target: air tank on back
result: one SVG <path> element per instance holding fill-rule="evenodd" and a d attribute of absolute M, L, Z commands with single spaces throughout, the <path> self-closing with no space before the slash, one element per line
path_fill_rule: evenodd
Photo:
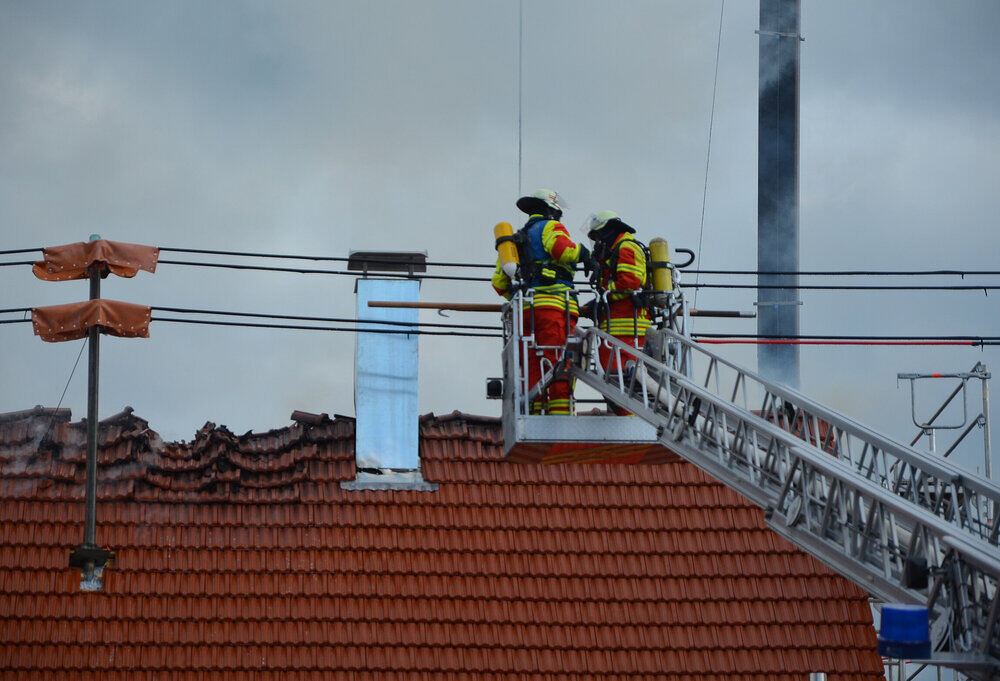
<path fill-rule="evenodd" d="M 669 247 L 666 239 L 658 237 L 651 240 L 649 244 L 649 249 L 651 260 L 649 267 L 652 276 L 653 304 L 658 307 L 666 307 L 673 289 L 673 282 L 672 269 L 669 263 Z"/>
<path fill-rule="evenodd" d="M 503 272 L 509 277 L 513 279 L 516 273 L 519 262 L 519 257 L 517 249 L 513 239 L 513 229 L 510 223 L 504 222 L 500 222 L 495 225 L 494 232 L 496 247 Z"/>

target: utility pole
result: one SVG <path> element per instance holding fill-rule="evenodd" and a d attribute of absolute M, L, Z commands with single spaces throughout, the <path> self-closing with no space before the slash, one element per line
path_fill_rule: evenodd
<path fill-rule="evenodd" d="M 86 489 L 86 497 L 84 546 L 96 548 L 96 507 L 97 463 L 98 411 L 99 372 L 99 346 L 100 338 L 99 327 L 95 325 L 88 330 L 88 401 L 87 434 Z M 101 268 L 95 264 L 89 272 L 90 300 L 100 299 Z M 90 239 L 95 241 L 95 234 Z"/>
<path fill-rule="evenodd" d="M 759 59 L 758 196 L 758 271 L 763 272 L 793 272 L 787 275 L 758 275 L 758 285 L 782 288 L 758 288 L 758 334 L 765 336 L 796 336 L 799 332 L 799 310 L 798 289 L 799 249 L 798 150 L 800 23 L 800 0 L 760 0 Z M 799 346 L 762 344 L 758 348 L 758 369 L 766 378 L 799 387 Z"/>
<path fill-rule="evenodd" d="M 46 342 L 60 342 L 87 337 L 89 351 L 87 435 L 84 536 L 82 544 L 71 551 L 69 564 L 82 570 L 81 590 L 100 590 L 103 570 L 113 553 L 99 547 L 96 540 L 96 520 L 99 417 L 98 413 L 100 334 L 107 334 L 125 338 L 147 337 L 151 311 L 149 307 L 101 299 L 101 279 L 113 274 L 127 278 L 135 277 L 139 270 L 155 272 L 159 248 L 104 240 L 94 233 L 87 242 L 44 248 L 44 260 L 33 267 L 34 276 L 44 281 L 90 280 L 90 301 L 73 304 L 34 308 L 32 313 L 36 333 Z"/>
<path fill-rule="evenodd" d="M 100 589 L 97 568 L 103 568 L 111 554 L 96 544 L 97 453 L 98 447 L 99 340 L 101 328 L 95 324 L 88 331 L 88 390 L 87 445 L 85 494 L 85 522 L 83 543 L 71 553 L 70 562 L 71 566 L 79 567 L 83 572 L 83 588 Z M 107 271 L 107 266 L 102 263 L 95 263 L 89 268 L 90 300 L 100 299 L 101 276 Z M 100 240 L 100 236 L 95 234 L 90 236 L 90 241 Z"/>

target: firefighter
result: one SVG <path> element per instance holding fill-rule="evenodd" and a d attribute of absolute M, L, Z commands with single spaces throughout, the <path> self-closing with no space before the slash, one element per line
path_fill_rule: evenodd
<path fill-rule="evenodd" d="M 573 279 L 576 263 L 589 262 L 590 253 L 586 246 L 573 242 L 565 226 L 560 221 L 565 203 L 555 191 L 540 189 L 516 200 L 517 208 L 529 216 L 527 222 L 514 237 L 520 260 L 519 276 L 525 291 L 531 294 L 525 301 L 522 312 L 523 327 L 526 334 L 533 332 L 538 346 L 563 346 L 577 321 L 579 310 Z M 569 415 L 572 388 L 569 379 L 553 381 L 542 396 L 531 404 L 532 414 Z M 553 347 L 534 354 L 527 370 L 529 386 L 534 386 L 542 377 L 542 357 L 546 360 L 546 367 L 554 367 L 561 353 Z M 512 279 L 499 260 L 491 282 L 498 294 L 510 299 L 512 292 Z"/>
<path fill-rule="evenodd" d="M 584 313 L 592 317 L 599 328 L 630 346 L 641 349 L 650 321 L 644 301 L 640 296 L 647 283 L 647 260 L 645 246 L 633 237 L 635 230 L 612 211 L 602 211 L 591 216 L 584 224 L 584 230 L 593 243 L 593 255 L 599 299 L 590 304 Z M 602 366 L 612 372 L 621 372 L 623 367 L 619 366 L 619 356 L 603 344 L 599 348 L 599 356 Z M 622 365 L 635 357 L 622 351 L 620 359 Z M 630 414 L 625 410 L 612 405 L 612 412 L 621 415 Z"/>

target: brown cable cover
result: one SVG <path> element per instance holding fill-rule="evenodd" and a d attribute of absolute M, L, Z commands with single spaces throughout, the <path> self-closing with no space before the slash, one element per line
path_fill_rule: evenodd
<path fill-rule="evenodd" d="M 88 242 L 79 242 L 60 246 L 48 247 L 43 250 L 44 260 L 35 262 L 33 269 L 34 276 L 47 281 L 60 281 L 86 278 L 90 267 L 96 263 L 106 265 L 109 271 L 121 277 L 134 277 L 140 269 L 151 273 L 155 272 L 160 250 L 156 247 L 111 241 L 102 239 Z"/>
<path fill-rule="evenodd" d="M 46 342 L 61 342 L 84 338 L 91 327 L 99 325 L 106 334 L 119 337 L 149 337 L 149 324 L 151 320 L 151 307 L 136 304 L 104 299 L 96 299 L 75 303 L 52 306 L 33 308 L 32 315 L 34 333 Z"/>

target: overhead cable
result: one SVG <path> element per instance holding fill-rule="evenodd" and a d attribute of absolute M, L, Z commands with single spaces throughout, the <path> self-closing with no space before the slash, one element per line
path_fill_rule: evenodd
<path fill-rule="evenodd" d="M 517 146 L 516 150 L 517 162 L 517 195 L 521 197 L 523 190 L 522 176 L 523 160 L 522 148 L 523 94 L 523 48 L 524 26 L 523 16 L 524 12 L 524 0 L 519 0 L 518 17 L 518 36 L 517 83 Z"/>
<path fill-rule="evenodd" d="M 921 291 L 944 290 L 998 290 L 1000 286 L 984 285 L 809 285 L 799 285 L 795 287 L 776 285 L 695 283 L 697 284 L 681 284 L 681 288 L 752 289 L 779 289 L 794 288 L 806 290 L 912 290 Z M 161 264 L 244 270 L 267 271 L 307 274 L 319 274 L 353 276 L 358 277 L 364 275 L 355 271 L 263 266 L 264 265 L 244 265 L 225 263 L 212 263 L 189 261 L 159 260 Z M 379 272 L 378 277 L 394 277 L 421 280 L 439 280 L 487 282 L 491 280 L 483 277 L 469 277 L 450 275 L 424 275 L 399 272 Z M 583 287 L 590 282 L 574 282 Z"/>
<path fill-rule="evenodd" d="M 701 288 L 722 289 L 777 289 L 873 291 L 877 290 L 920 291 L 989 291 L 1000 290 L 1000 286 L 968 284 L 954 285 L 820 285 L 800 284 L 796 286 L 745 284 L 701 283 L 683 284 L 679 287 L 697 290 Z M 159 264 L 255 271 L 262 271 L 304 274 L 317 274 L 362 277 L 366 275 L 359 271 L 249 265 L 160 259 Z M 1000 271 L 973 271 L 943 270 L 919 272 L 826 272 L 800 273 L 831 276 L 841 275 L 913 275 L 952 274 L 964 276 L 1000 274 Z M 411 274 L 403 272 L 378 272 L 376 276 L 423 280 L 489 282 L 491 278 L 450 275 Z M 727 274 L 790 274 L 786 272 L 774 272 L 703 270 L 704 273 Z M 0 265 L 32 265 L 33 261 L 9 262 Z M 577 286 L 586 287 L 590 282 L 576 281 Z"/>
<path fill-rule="evenodd" d="M 1000 270 L 974 270 L 952 269 L 916 270 L 817 270 L 793 271 L 768 271 L 744 269 L 699 269 L 684 269 L 684 274 L 753 275 L 847 276 L 940 276 L 944 275 L 967 276 L 986 275 L 993 276 L 1000 275 Z M 217 250 L 183 248 L 159 247 L 160 252 L 170 252 L 241 257 L 247 257 L 338 262 L 349 262 L 352 258 L 340 256 L 324 256 Z M 462 262 L 428 261 L 422 264 L 429 266 L 460 267 L 494 269 L 495 265 L 491 264 Z M 381 260 L 377 258 L 363 257 L 364 262 L 371 263 L 400 265 L 400 260 Z M 26 249 L 26 251 L 9 251 L 11 253 L 42 249 Z"/>
<path fill-rule="evenodd" d="M 501 331 L 501 326 L 480 326 L 476 325 L 424 322 L 407 322 L 403 321 L 337 317 L 307 316 L 261 313 L 255 313 L 202 309 L 179 308 L 173 307 L 151 306 L 153 311 L 172 312 L 186 314 L 195 314 L 288 320 L 344 323 L 375 324 L 394 326 L 449 328 L 472 330 Z"/>
<path fill-rule="evenodd" d="M 58 402 L 52 413 L 41 439 L 42 443 L 46 440 L 70 385 L 84 350 L 88 347 L 89 341 L 85 340 L 81 343 L 81 347 Z"/>
<path fill-rule="evenodd" d="M 457 331 L 425 331 L 417 329 L 408 330 L 386 329 L 369 329 L 304 325 L 276 324 L 245 322 L 232 322 L 217 320 L 169 318 L 163 317 L 152 317 L 150 321 L 154 321 L 237 327 L 260 328 L 338 332 L 416 335 L 472 337 L 485 338 L 502 338 L 502 334 L 496 333 L 476 333 Z"/>
<path fill-rule="evenodd" d="M 361 277 L 365 274 L 358 271 L 279 267 L 256 265 L 244 265 L 225 263 L 211 263 L 192 261 L 180 261 L 159 259 L 159 263 L 164 264 L 245 270 L 284 272 L 304 274 L 317 274 L 340 275 Z M 378 272 L 377 277 L 397 277 L 421 280 L 447 280 L 484 282 L 490 279 L 478 277 L 468 277 L 449 275 L 426 275 L 410 274 L 403 272 Z"/>
<path fill-rule="evenodd" d="M 819 276 L 930 276 L 949 275 L 964 276 L 991 275 L 1000 275 L 1000 270 L 966 270 L 950 269 L 928 270 L 826 270 L 792 271 L 731 270 L 718 269 L 697 269 L 693 270 L 682 270 L 686 274 L 752 275 Z"/>
<path fill-rule="evenodd" d="M 706 207 L 711 153 L 712 134 L 713 132 L 719 67 L 725 0 L 722 0 L 721 4 L 718 34 L 713 83 L 712 98 L 708 136 L 705 170 L 698 243 L 698 253 L 703 255 L 702 248 Z M 695 307 L 697 303 L 697 289 L 694 296 Z M 696 274 L 696 284 L 698 279 Z"/>
<path fill-rule="evenodd" d="M 350 262 L 353 258 L 341 256 L 323 256 L 234 251 L 163 247 L 158 247 L 161 252 L 189 253 L 194 254 L 277 259 L 303 260 L 337 262 Z M 429 266 L 484 268 L 494 269 L 494 265 L 488 264 L 461 262 L 427 261 L 418 264 Z M 403 263 L 399 260 L 374 258 L 366 255 L 356 258 L 366 263 L 404 265 L 409 263 Z"/>
<path fill-rule="evenodd" d="M 909 340 L 938 341 L 1000 341 L 1000 336 L 960 335 L 944 335 L 940 336 L 911 334 L 907 335 L 838 335 L 816 334 L 779 335 L 757 334 L 722 333 L 693 333 L 692 336 L 698 338 L 754 339 L 775 340 L 858 340 L 905 341 Z"/>
<path fill-rule="evenodd" d="M 770 275 L 779 276 L 928 276 L 1000 276 L 1000 270 L 937 269 L 931 270 L 813 270 L 791 271 L 768 271 L 749 269 L 699 269 L 683 269 L 685 274 L 699 275 L 704 274 L 741 276 Z M 319 262 L 350 262 L 352 258 L 341 256 L 326 256 L 204 249 L 163 247 L 158 247 L 161 252 L 168 252 L 241 257 L 298 260 L 307 260 Z M 423 265 L 432 266 L 495 269 L 494 264 L 445 261 L 427 261 Z M 0 255 L 6 255 L 45 251 L 40 247 L 22 249 L 0 250 Z M 395 260 L 364 257 L 363 261 L 368 263 L 400 265 L 400 260 Z M 159 260 L 169 264 L 193 264 L 209 266 L 217 265 L 213 263 L 195 263 Z M 33 265 L 34 261 L 5 262 L 0 265 Z M 349 271 L 350 275 L 361 275 L 360 271 Z"/>
<path fill-rule="evenodd" d="M 1000 341 L 988 341 L 984 340 L 970 341 L 960 340 L 952 341 L 944 340 L 940 341 L 902 340 L 897 341 L 887 340 L 839 340 L 835 339 L 823 340 L 773 339 L 719 339 L 695 338 L 696 342 L 706 344 L 739 344 L 762 345 L 830 345 L 877 346 L 881 345 L 890 346 L 974 346 L 1000 345 Z"/>
<path fill-rule="evenodd" d="M 815 335 L 773 336 L 749 334 L 696 333 L 691 336 L 698 342 L 709 344 L 790 344 L 813 345 L 939 345 L 990 346 L 1000 345 L 1000 336 L 979 336 L 969 335 L 939 336 Z M 338 327 L 247 322 L 233 322 L 217 320 L 152 317 L 151 321 L 252 328 L 264 328 L 337 332 L 469 337 L 477 338 L 503 338 L 501 333 L 476 333 L 469 331 L 429 331 L 416 328 L 400 329 L 370 329 L 354 327 Z M 178 308 L 153 307 L 157 310 L 198 313 L 213 315 L 232 315 L 248 317 L 297 320 L 336 321 L 336 318 L 246 313 Z M 405 324 L 410 327 L 429 326 L 477 330 L 491 330 L 497 328 L 479 326 L 396 322 L 379 320 L 345 319 L 344 321 L 359 324 Z M 0 324 L 30 323 L 31 319 L 0 320 Z"/>
<path fill-rule="evenodd" d="M 731 284 L 702 284 L 680 284 L 682 288 L 748 289 L 788 289 L 811 290 L 854 290 L 861 291 L 884 290 L 929 291 L 980 291 L 1000 290 L 1000 286 L 994 285 L 801 285 L 790 286 L 784 285 Z"/>

